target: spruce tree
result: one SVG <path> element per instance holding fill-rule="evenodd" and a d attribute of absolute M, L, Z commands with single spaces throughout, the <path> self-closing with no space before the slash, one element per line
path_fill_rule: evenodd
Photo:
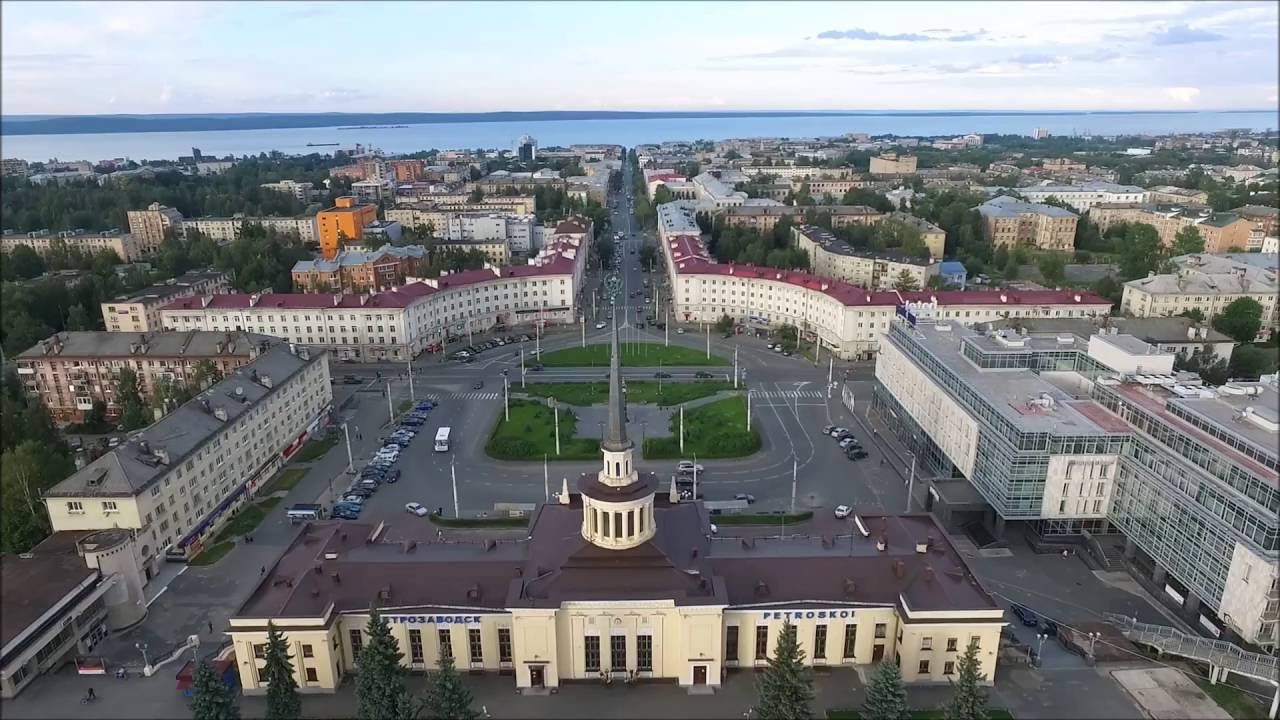
<path fill-rule="evenodd" d="M 796 627 L 789 622 L 784 622 L 776 643 L 774 653 L 757 685 L 758 703 L 755 709 L 757 717 L 761 720 L 798 720 L 811 718 L 814 695 L 812 671 L 804 665 L 805 654 L 798 644 Z"/>
<path fill-rule="evenodd" d="M 426 716 L 432 720 L 475 720 L 479 714 L 472 708 L 473 696 L 463 683 L 457 670 L 452 656 L 441 653 L 438 670 L 432 674 L 429 680 L 425 705 Z"/>
<path fill-rule="evenodd" d="M 405 685 L 404 672 L 400 662 L 403 655 L 391 635 L 386 620 L 374 608 L 371 612 L 365 633 L 365 643 L 358 660 L 359 670 L 356 689 L 359 717 L 365 720 L 386 720 L 405 717 L 410 714 L 412 703 Z"/>
<path fill-rule="evenodd" d="M 978 683 L 985 677 L 979 674 L 978 647 L 976 642 L 971 641 L 958 663 L 957 679 L 952 682 L 953 696 L 944 709 L 944 719 L 949 720 L 987 720 L 989 716 L 987 704 L 987 694 Z"/>
<path fill-rule="evenodd" d="M 269 621 L 263 675 L 268 685 L 266 716 L 268 720 L 297 720 L 301 714 L 301 702 L 297 692 L 297 684 L 294 674 L 294 668 L 290 658 L 285 640 L 273 623 Z"/>
<path fill-rule="evenodd" d="M 897 665 L 890 662 L 881 662 L 878 667 L 867 688 L 867 695 L 859 713 L 862 720 L 909 720 L 910 715 L 901 673 Z"/>
<path fill-rule="evenodd" d="M 239 707 L 229 688 L 204 660 L 198 662 L 193 682 L 194 686 L 194 693 L 191 707 L 193 720 L 239 720 L 240 716 Z"/>

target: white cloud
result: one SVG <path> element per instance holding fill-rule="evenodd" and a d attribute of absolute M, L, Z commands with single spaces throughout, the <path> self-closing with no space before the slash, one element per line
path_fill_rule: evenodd
<path fill-rule="evenodd" d="M 1185 105 L 1193 103 L 1201 93 L 1201 89 L 1194 87 L 1170 87 L 1165 89 L 1165 94 L 1170 98 L 1177 102 Z"/>

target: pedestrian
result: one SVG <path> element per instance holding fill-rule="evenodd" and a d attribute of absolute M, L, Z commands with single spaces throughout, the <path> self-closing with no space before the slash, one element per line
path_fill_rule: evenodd
<path fill-rule="evenodd" d="M 265 566 L 262 566 L 260 569 L 260 576 L 264 576 L 265 574 Z"/>
<path fill-rule="evenodd" d="M 213 626 L 212 622 L 210 620 L 208 623 L 208 633 L 212 635 L 214 633 Z"/>
<path fill-rule="evenodd" d="M 91 701 L 96 700 L 96 695 L 94 689 L 90 687 L 87 692 L 87 698 Z"/>

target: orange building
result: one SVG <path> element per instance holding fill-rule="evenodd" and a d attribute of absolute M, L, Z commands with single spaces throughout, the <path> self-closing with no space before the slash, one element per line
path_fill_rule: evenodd
<path fill-rule="evenodd" d="M 341 196 L 336 199 L 334 207 L 319 212 L 317 218 L 321 254 L 324 259 L 333 259 L 341 249 L 341 237 L 351 242 L 362 239 L 364 227 L 377 221 L 377 206 L 372 204 L 359 204 L 354 196 Z"/>
<path fill-rule="evenodd" d="M 425 169 L 425 162 L 420 159 L 403 159 L 399 160 L 391 160 L 389 164 L 394 173 L 397 182 L 414 182 L 422 179 Z"/>

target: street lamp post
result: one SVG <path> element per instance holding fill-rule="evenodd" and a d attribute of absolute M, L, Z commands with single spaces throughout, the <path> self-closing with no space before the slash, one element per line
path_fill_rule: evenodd
<path fill-rule="evenodd" d="M 795 507 L 797 491 L 798 465 L 798 458 L 793 454 L 793 467 L 790 508 L 790 512 L 794 514 L 796 509 Z"/>
<path fill-rule="evenodd" d="M 710 326 L 709 322 L 706 326 L 706 358 L 709 359 L 710 355 Z"/>
<path fill-rule="evenodd" d="M 451 457 L 450 469 L 451 471 L 451 480 L 454 510 L 454 517 L 459 519 L 460 515 L 459 508 L 458 492 L 454 459 Z"/>
<path fill-rule="evenodd" d="M 388 379 L 386 387 L 387 393 L 389 416 L 389 423 L 394 422 L 394 412 L 390 380 Z"/>
<path fill-rule="evenodd" d="M 684 451 L 684 407 L 680 406 L 679 425 L 679 444 L 682 455 Z"/>
<path fill-rule="evenodd" d="M 147 652 L 149 648 L 148 644 L 144 642 L 136 642 L 134 647 L 141 652 L 144 662 L 144 673 L 148 678 L 151 674 L 151 665 L 148 658 Z"/>
<path fill-rule="evenodd" d="M 668 306 L 666 313 L 666 321 L 664 325 L 664 346 L 669 346 L 669 337 L 670 315 L 670 309 Z"/>
<path fill-rule="evenodd" d="M 1037 656 L 1037 661 L 1038 665 L 1042 665 L 1043 659 L 1043 646 L 1045 641 L 1048 637 L 1048 633 L 1040 633 L 1037 635 L 1038 641 Z"/>
<path fill-rule="evenodd" d="M 907 486 L 906 508 L 905 512 L 911 512 L 912 497 L 916 464 L 917 456 L 915 452 L 910 452 L 912 459 Z"/>
<path fill-rule="evenodd" d="M 746 423 L 746 428 L 748 432 L 750 432 L 751 426 L 751 393 L 748 387 L 747 392 L 747 400 Z"/>
<path fill-rule="evenodd" d="M 344 433 L 347 454 L 348 456 L 348 473 L 354 472 L 353 458 L 350 439 L 348 423 L 343 421 L 342 426 Z"/>
<path fill-rule="evenodd" d="M 506 421 L 510 421 L 509 410 L 509 380 L 508 376 L 504 374 L 503 376 L 504 388 L 504 416 Z"/>
<path fill-rule="evenodd" d="M 585 315 L 581 321 L 581 345 L 584 349 L 586 344 L 585 341 Z"/>
<path fill-rule="evenodd" d="M 544 502 L 549 504 L 549 474 L 548 459 L 546 454 L 544 454 Z"/>
<path fill-rule="evenodd" d="M 738 351 L 739 349 L 735 344 L 733 360 L 733 374 L 734 388 L 738 389 Z"/>
<path fill-rule="evenodd" d="M 553 410 L 555 434 L 556 453 L 558 457 L 561 454 L 560 443 L 558 405 L 554 398 L 551 398 L 551 405 Z"/>
<path fill-rule="evenodd" d="M 523 345 L 521 345 L 520 350 L 521 383 L 522 389 L 526 388 L 526 374 L 524 356 Z"/>

